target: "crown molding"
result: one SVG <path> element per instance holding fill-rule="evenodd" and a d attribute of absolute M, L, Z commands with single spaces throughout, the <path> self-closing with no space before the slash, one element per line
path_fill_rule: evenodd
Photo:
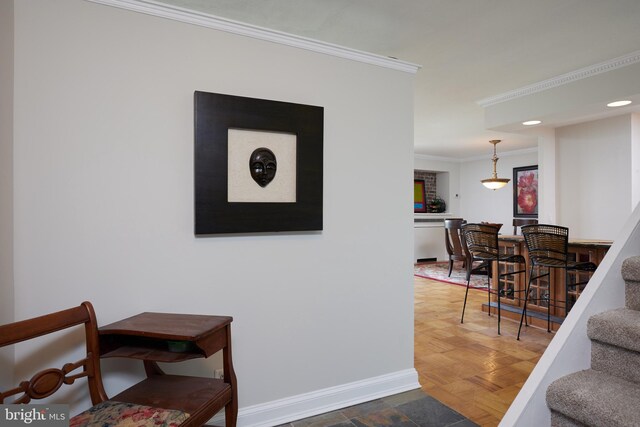
<path fill-rule="evenodd" d="M 85 0 L 90 2 L 118 8 L 208 28 L 302 49 L 369 64 L 414 74 L 422 67 L 419 65 L 384 56 L 369 53 L 286 33 L 211 15 L 204 13 L 164 4 L 149 0 Z"/>
<path fill-rule="evenodd" d="M 640 49 L 632 53 L 561 75 L 530 85 L 501 94 L 479 100 L 476 103 L 483 107 L 486 107 L 553 88 L 614 70 L 620 68 L 638 63 L 640 62 Z"/>

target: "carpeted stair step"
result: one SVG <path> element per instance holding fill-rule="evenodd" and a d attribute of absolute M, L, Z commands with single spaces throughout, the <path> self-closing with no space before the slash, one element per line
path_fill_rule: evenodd
<path fill-rule="evenodd" d="M 547 406 L 552 410 L 552 425 L 569 426 L 579 426 L 583 425 L 619 427 L 635 425 L 640 419 L 640 387 L 636 384 L 608 374 L 590 369 L 570 374 L 555 381 L 548 387 L 546 395 Z M 554 412 L 561 415 L 553 418 Z"/>
<path fill-rule="evenodd" d="M 640 384 L 640 311 L 621 308 L 594 315 L 588 320 L 587 333 L 592 342 L 591 357 L 591 365 L 592 369 L 604 372 Z"/>
<path fill-rule="evenodd" d="M 640 256 L 630 257 L 623 261 L 621 270 L 622 276 L 625 281 L 625 297 L 626 299 L 625 306 L 630 309 L 636 310 L 640 310 Z"/>

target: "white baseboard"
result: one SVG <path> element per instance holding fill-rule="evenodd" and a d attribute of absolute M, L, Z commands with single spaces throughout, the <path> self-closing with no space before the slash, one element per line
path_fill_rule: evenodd
<path fill-rule="evenodd" d="M 239 409 L 237 427 L 268 427 L 283 424 L 380 398 L 419 388 L 418 375 L 415 369 L 408 369 L 342 385 L 328 388 Z M 216 417 L 212 420 L 213 424 L 222 425 L 223 417 Z"/>

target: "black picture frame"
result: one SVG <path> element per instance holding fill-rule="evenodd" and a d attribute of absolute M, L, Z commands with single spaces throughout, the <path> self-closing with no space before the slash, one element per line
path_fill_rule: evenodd
<path fill-rule="evenodd" d="M 538 218 L 538 165 L 529 166 L 513 168 L 513 216 L 516 218 Z"/>
<path fill-rule="evenodd" d="M 195 234 L 199 236 L 226 233 L 252 233 L 298 231 L 317 231 L 323 229 L 323 107 L 205 92 L 194 91 L 195 145 Z M 228 202 L 228 129 L 237 129 L 291 133 L 296 135 L 296 164 L 295 169 L 296 195 L 295 202 L 286 203 L 244 202 Z"/>

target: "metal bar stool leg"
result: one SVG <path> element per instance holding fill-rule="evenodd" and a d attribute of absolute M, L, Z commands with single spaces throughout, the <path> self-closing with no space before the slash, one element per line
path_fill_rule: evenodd
<path fill-rule="evenodd" d="M 547 305 L 548 303 L 547 312 L 547 333 L 551 332 L 550 323 L 550 318 L 551 306 L 556 307 L 555 292 L 555 284 L 552 284 L 551 266 L 548 268 L 549 274 L 549 281 L 548 290 Z M 552 303 L 553 300 L 553 305 Z"/>
<path fill-rule="evenodd" d="M 501 288 L 501 285 L 500 274 L 497 274 L 493 277 L 497 277 L 497 296 L 498 316 L 498 335 L 501 335 L 500 327 L 501 321 L 501 300 L 500 302 L 501 296 L 500 292 Z M 490 311 L 490 306 L 489 309 Z"/>
<path fill-rule="evenodd" d="M 489 274 L 489 272 L 487 272 L 487 289 L 488 307 L 488 316 L 490 316 L 491 308 L 491 303 L 490 298 L 491 294 L 491 290 L 490 286 L 491 286 Z"/>
<path fill-rule="evenodd" d="M 466 306 L 468 293 L 470 284 L 470 278 L 468 278 L 467 283 L 465 294 L 464 302 L 463 307 L 461 319 L 461 323 L 463 323 L 465 310 Z"/>
<path fill-rule="evenodd" d="M 525 298 L 520 322 L 517 336 L 517 340 L 519 340 L 523 321 L 526 317 L 526 308 L 530 290 L 531 283 L 533 278 L 533 273 L 534 267 L 535 266 L 531 265 L 529 275 L 529 280 L 527 284 L 525 294 Z"/>
<path fill-rule="evenodd" d="M 567 316 L 571 308 L 570 306 L 569 299 L 569 273 L 568 269 L 565 269 L 565 317 Z M 578 289 L 578 285 L 576 287 L 575 285 L 576 292 Z M 578 274 L 576 271 L 576 275 Z M 576 282 L 578 281 L 577 279 Z"/>

